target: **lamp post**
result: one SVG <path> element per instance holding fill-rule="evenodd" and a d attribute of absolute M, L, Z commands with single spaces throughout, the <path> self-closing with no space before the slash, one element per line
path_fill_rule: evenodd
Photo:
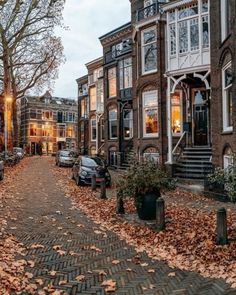
<path fill-rule="evenodd" d="M 12 137 L 11 139 L 11 117 L 12 101 L 12 97 L 9 95 L 5 97 L 4 115 L 4 136 L 5 152 L 7 153 L 9 148 L 10 150 L 11 148 L 12 143 L 11 141 Z"/>

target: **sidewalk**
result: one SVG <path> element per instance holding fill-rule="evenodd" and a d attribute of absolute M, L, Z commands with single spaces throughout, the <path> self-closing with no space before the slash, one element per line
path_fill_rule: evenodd
<path fill-rule="evenodd" d="M 88 218 L 81 210 L 76 208 L 75 202 L 71 202 L 59 186 L 55 177 L 51 172 L 51 168 L 54 162 L 49 158 L 40 158 L 36 157 L 29 160 L 27 165 L 15 179 L 15 185 L 9 189 L 9 193 L 15 196 L 14 204 L 8 204 L 12 219 L 8 221 L 7 231 L 17 237 L 26 249 L 23 257 L 20 253 L 17 258 L 32 261 L 25 268 L 32 284 L 38 289 L 24 290 L 19 294 L 110 294 L 123 295 L 127 294 L 170 295 L 206 294 L 210 295 L 223 294 L 236 294 L 235 290 L 231 289 L 222 279 L 207 279 L 194 272 L 184 271 L 169 267 L 166 263 L 149 258 L 145 252 L 137 252 L 134 247 L 130 246 L 116 234 Z M 67 170 L 56 168 L 63 180 L 64 185 L 72 181 L 63 177 Z M 90 188 L 85 188 L 83 192 L 91 199 L 93 195 L 89 196 Z M 74 190 L 80 189 L 74 186 Z M 62 181 L 61 177 L 57 180 Z"/>

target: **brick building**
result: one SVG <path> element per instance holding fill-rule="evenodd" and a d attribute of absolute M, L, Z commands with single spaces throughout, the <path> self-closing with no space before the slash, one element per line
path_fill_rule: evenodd
<path fill-rule="evenodd" d="M 166 1 L 144 0 L 130 0 L 131 8 L 131 22 L 108 33 L 100 38 L 103 50 L 104 88 L 104 153 L 110 164 L 121 165 L 130 152 L 135 153 L 139 159 L 150 156 L 171 168 L 175 176 L 189 178 L 202 178 L 212 170 L 212 164 L 227 167 L 232 161 L 232 156 L 236 149 L 236 138 L 235 134 L 236 126 L 236 102 L 232 99 L 236 89 L 234 75 L 236 68 L 235 54 L 236 50 L 236 5 L 234 0 L 211 1 L 207 0 L 180 0 Z"/>
<path fill-rule="evenodd" d="M 50 93 L 46 92 L 42 97 L 30 96 L 25 97 L 21 100 L 20 111 L 20 145 L 28 150 L 32 154 L 37 154 L 39 149 L 39 144 L 42 144 L 42 149 L 44 154 L 50 154 L 55 152 L 58 150 L 68 148 L 73 149 L 77 149 L 77 121 L 78 111 L 77 102 L 74 100 L 62 98 L 52 97 Z"/>
<path fill-rule="evenodd" d="M 212 140 L 213 162 L 216 166 L 227 167 L 232 161 L 232 154 L 236 152 L 236 100 L 234 99 L 236 96 L 236 34 L 236 4 L 235 0 L 226 0 L 222 1 L 211 1 L 211 6 L 210 10 L 211 14 L 211 68 L 212 74 L 211 91 L 212 113 Z"/>

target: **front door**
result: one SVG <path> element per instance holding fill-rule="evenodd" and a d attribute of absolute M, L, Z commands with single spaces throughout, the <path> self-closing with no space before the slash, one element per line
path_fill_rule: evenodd
<path fill-rule="evenodd" d="M 207 92 L 205 91 L 196 91 L 195 94 L 195 100 L 193 106 L 193 115 L 194 125 L 193 123 L 194 128 L 193 133 L 194 131 L 194 145 L 200 146 L 204 145 L 208 145 L 208 109 Z"/>

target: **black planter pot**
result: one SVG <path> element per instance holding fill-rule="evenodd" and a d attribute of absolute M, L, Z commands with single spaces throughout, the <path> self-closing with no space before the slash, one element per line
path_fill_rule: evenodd
<path fill-rule="evenodd" d="M 144 196 L 140 197 L 140 202 L 138 208 L 137 206 L 137 211 L 138 215 L 141 220 L 152 220 L 156 219 L 156 201 L 160 196 L 160 192 L 156 192 L 154 193 L 146 193 Z"/>

